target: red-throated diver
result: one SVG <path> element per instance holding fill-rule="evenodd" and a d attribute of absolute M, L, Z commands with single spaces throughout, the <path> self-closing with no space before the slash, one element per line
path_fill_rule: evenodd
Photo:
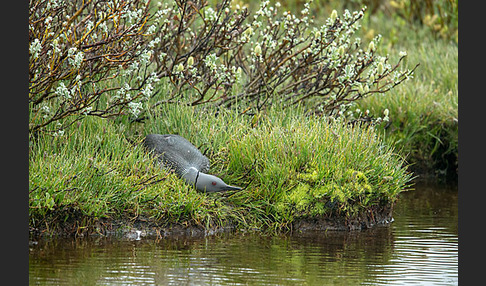
<path fill-rule="evenodd" d="M 144 141 L 144 145 L 150 150 L 154 152 L 158 157 L 159 162 L 170 169 L 174 170 L 177 175 L 185 180 L 189 184 L 195 186 L 197 190 L 208 192 L 214 192 L 232 190 L 242 190 L 239 187 L 227 185 L 224 181 L 217 177 L 205 173 L 209 171 L 209 159 L 205 156 L 192 144 L 187 140 L 179 135 L 167 134 L 163 135 L 157 134 L 148 134 Z"/>

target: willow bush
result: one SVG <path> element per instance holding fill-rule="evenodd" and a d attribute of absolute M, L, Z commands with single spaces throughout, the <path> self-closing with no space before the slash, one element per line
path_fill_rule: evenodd
<path fill-rule="evenodd" d="M 269 1 L 262 1 L 258 10 L 252 13 L 246 8 L 225 0 L 214 7 L 202 0 L 152 3 L 148 0 L 134 1 L 81 1 L 31 0 L 29 6 L 29 99 L 30 120 L 29 131 L 45 130 L 61 136 L 66 127 L 87 116 L 107 117 L 127 114 L 135 118 L 141 116 L 144 110 L 162 102 L 170 102 L 194 105 L 211 103 L 224 107 L 237 106 L 242 113 L 252 114 L 276 103 L 288 107 L 304 102 L 310 112 L 334 116 L 348 115 L 355 100 L 375 94 L 383 94 L 412 76 L 414 69 L 400 67 L 406 52 L 402 52 L 397 60 L 376 54 L 381 38 L 380 34 L 365 45 L 357 35 L 366 8 L 356 12 L 345 10 L 341 17 L 334 9 L 323 25 L 315 25 L 310 2 L 304 4 L 304 9 L 297 14 L 282 10 L 278 1 L 272 7 Z M 160 79 L 171 82 L 172 87 L 166 94 L 157 95 Z M 149 105 L 148 99 L 156 96 L 157 100 Z"/>
<path fill-rule="evenodd" d="M 380 34 L 365 46 L 356 34 L 366 9 L 352 13 L 347 10 L 340 17 L 335 9 L 321 27 L 314 24 L 309 1 L 299 13 L 294 14 L 289 11 L 280 11 L 279 1 L 272 7 L 269 1 L 263 1 L 257 11 L 251 15 L 246 7 L 232 6 L 229 0 L 224 1 L 215 8 L 206 6 L 207 1 L 178 1 L 172 4 L 167 4 L 157 11 L 162 24 L 157 31 L 159 43 L 154 50 L 158 74 L 162 77 L 168 77 L 175 87 L 166 102 L 185 97 L 193 105 L 215 102 L 219 105 L 230 106 L 236 104 L 246 110 L 252 109 L 256 111 L 277 102 L 290 106 L 304 101 L 313 112 L 336 116 L 345 112 L 355 100 L 378 93 L 384 93 L 410 77 L 414 71 L 399 67 L 407 52 L 400 53 L 400 58 L 394 61 L 385 56 L 376 55 L 376 51 L 381 39 Z M 184 90 L 195 90 L 195 96 L 189 97 Z"/>
<path fill-rule="evenodd" d="M 30 0 L 29 5 L 29 106 L 30 114 L 29 131 L 47 130 L 61 136 L 64 128 L 87 115 L 105 117 L 118 115 L 127 110 L 135 116 L 142 110 L 141 102 L 155 91 L 152 84 L 159 81 L 155 74 L 149 73 L 150 51 L 147 47 L 149 43 L 149 1 L 82 1 Z"/>

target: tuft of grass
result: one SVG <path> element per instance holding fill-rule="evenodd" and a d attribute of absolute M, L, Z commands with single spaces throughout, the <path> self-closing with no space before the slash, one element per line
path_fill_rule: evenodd
<path fill-rule="evenodd" d="M 399 192 L 404 190 L 411 176 L 406 172 L 400 157 L 394 154 L 392 148 L 383 144 L 373 129 L 348 126 L 340 122 L 328 122 L 322 119 L 297 116 L 285 122 L 284 118 L 274 115 L 261 122 L 263 132 L 245 132 L 231 141 L 228 146 L 228 167 L 234 169 L 233 173 L 246 174 L 245 180 L 251 188 L 245 190 L 253 201 L 259 201 L 264 212 L 286 226 L 300 218 L 336 215 L 346 217 L 353 217 L 373 205 L 380 205 L 394 202 Z"/>

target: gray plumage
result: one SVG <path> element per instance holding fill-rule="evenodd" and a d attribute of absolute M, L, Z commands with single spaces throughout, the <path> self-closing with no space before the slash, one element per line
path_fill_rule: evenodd
<path fill-rule="evenodd" d="M 179 135 L 167 134 L 163 135 L 157 134 L 150 134 L 145 137 L 144 144 L 150 151 L 153 151 L 158 156 L 158 160 L 166 167 L 173 170 L 178 176 L 184 179 L 187 183 L 195 186 L 199 190 L 209 192 L 232 190 L 240 190 L 241 188 L 228 185 L 219 178 L 205 173 L 209 171 L 210 162 L 208 158 L 201 153 L 196 147 L 187 140 Z"/>
<path fill-rule="evenodd" d="M 159 155 L 159 161 L 162 161 L 166 167 L 174 170 L 181 178 L 189 167 L 193 167 L 202 172 L 208 172 L 210 164 L 209 159 L 205 156 L 192 144 L 182 136 L 169 134 L 162 135 L 158 134 L 148 134 L 145 139 L 145 145 L 156 154 Z"/>

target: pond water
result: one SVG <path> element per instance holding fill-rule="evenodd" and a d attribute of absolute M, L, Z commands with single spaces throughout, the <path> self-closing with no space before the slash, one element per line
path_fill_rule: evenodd
<path fill-rule="evenodd" d="M 402 193 L 394 211 L 394 221 L 391 225 L 358 232 L 343 232 L 311 233 L 281 236 L 264 236 L 256 234 L 226 234 L 202 238 L 152 239 L 143 237 L 139 240 L 107 238 L 51 239 L 43 238 L 31 241 L 29 248 L 29 282 L 33 285 L 51 284 L 92 285 L 358 285 L 458 285 L 458 195 L 457 186 L 443 186 L 427 183 L 416 183 L 415 190 Z"/>

